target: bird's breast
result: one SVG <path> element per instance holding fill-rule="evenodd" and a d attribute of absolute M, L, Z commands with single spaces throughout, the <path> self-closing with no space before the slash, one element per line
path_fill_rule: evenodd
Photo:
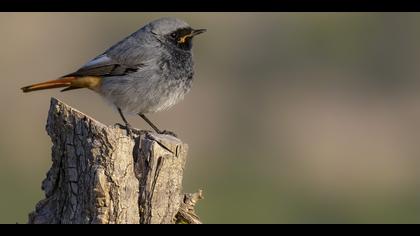
<path fill-rule="evenodd" d="M 100 93 L 114 104 L 125 112 L 136 113 L 141 113 L 145 114 L 168 109 L 183 99 L 185 94 L 189 92 L 192 86 L 193 76 L 194 75 L 192 57 L 188 54 L 182 54 L 175 57 L 168 56 L 162 57 L 154 64 L 143 68 L 133 73 L 124 76 L 110 77 L 106 78 L 101 85 Z"/>

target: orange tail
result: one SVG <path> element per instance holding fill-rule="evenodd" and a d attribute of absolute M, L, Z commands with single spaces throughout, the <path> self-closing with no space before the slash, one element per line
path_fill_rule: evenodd
<path fill-rule="evenodd" d="M 30 92 L 40 90 L 56 88 L 65 87 L 71 86 L 72 82 L 78 77 L 66 77 L 58 79 L 49 81 L 48 81 L 27 86 L 21 88 L 23 92 Z"/>

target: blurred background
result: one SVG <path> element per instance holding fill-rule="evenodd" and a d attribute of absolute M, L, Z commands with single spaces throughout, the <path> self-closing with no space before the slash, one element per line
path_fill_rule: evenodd
<path fill-rule="evenodd" d="M 56 97 L 106 124 L 120 123 L 120 117 L 96 94 L 88 90 L 76 90 L 65 93 L 54 90 L 28 94 L 21 93 L 20 87 L 33 83 L 56 78 L 73 71 L 150 20 L 164 16 L 184 18 L 192 27 L 209 29 L 207 33 L 195 39 L 194 49 L 196 74 L 193 88 L 184 101 L 168 111 L 150 115 L 151 119 L 162 127 L 176 132 L 190 147 L 184 180 L 184 190 L 191 193 L 202 187 L 206 198 L 198 204 L 197 212 L 205 223 L 420 223 L 420 74 L 420 14 L 410 13 L 0 13 L 0 112 L 0 186 L 0 223 L 26 223 L 28 214 L 43 196 L 40 186 L 51 163 L 50 140 L 45 131 L 45 127 L 50 97 Z M 149 128 L 140 118 L 132 116 L 127 118 L 137 128 Z"/>

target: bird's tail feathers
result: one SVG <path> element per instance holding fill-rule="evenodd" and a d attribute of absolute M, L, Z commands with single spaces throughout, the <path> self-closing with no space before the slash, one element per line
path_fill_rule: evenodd
<path fill-rule="evenodd" d="M 65 91 L 82 88 L 87 88 L 94 89 L 94 90 L 98 87 L 100 83 L 100 78 L 98 77 L 88 76 L 80 77 L 71 76 L 67 77 L 63 77 L 59 79 L 47 81 L 45 82 L 34 84 L 27 86 L 21 88 L 24 93 L 40 90 L 50 89 L 57 88 L 66 87 L 66 88 L 60 91 Z"/>

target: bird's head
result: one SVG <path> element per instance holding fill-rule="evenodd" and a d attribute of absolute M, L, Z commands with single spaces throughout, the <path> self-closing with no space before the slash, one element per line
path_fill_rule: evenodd
<path fill-rule="evenodd" d="M 160 41 L 164 44 L 173 47 L 180 49 L 189 51 L 192 47 L 192 39 L 196 36 L 207 31 L 204 29 L 194 29 L 189 26 L 186 22 L 176 18 L 161 18 L 156 20 L 149 23 L 148 28 L 153 35 Z"/>

